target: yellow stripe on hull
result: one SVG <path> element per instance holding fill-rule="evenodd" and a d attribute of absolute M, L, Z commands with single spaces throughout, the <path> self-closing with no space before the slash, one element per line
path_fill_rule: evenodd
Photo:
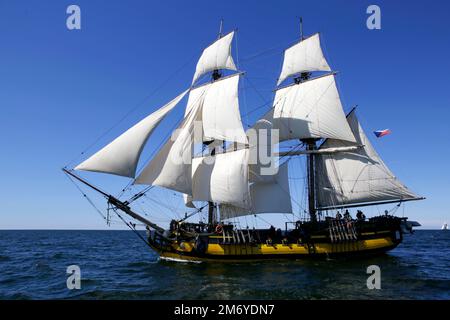
<path fill-rule="evenodd" d="M 323 255 L 350 254 L 361 253 L 368 253 L 374 251 L 392 248 L 397 244 L 390 236 L 380 238 L 338 243 L 316 243 L 308 249 L 308 244 L 275 244 L 271 245 L 265 244 L 252 245 L 248 244 L 208 244 L 205 254 L 205 256 L 199 256 L 194 253 L 194 244 L 186 242 L 181 244 L 173 243 L 172 246 L 175 252 L 169 251 L 158 252 L 162 258 L 177 260 L 198 261 L 243 261 L 267 259 L 263 256 L 269 256 L 274 259 L 281 259 L 288 258 L 294 255 L 307 257 L 314 254 Z"/>

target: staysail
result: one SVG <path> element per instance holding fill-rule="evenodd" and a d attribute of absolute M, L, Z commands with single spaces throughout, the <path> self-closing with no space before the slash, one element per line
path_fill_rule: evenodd
<path fill-rule="evenodd" d="M 354 109 L 347 117 L 348 123 L 356 139 L 358 144 L 364 146 L 353 151 L 327 154 L 319 154 L 316 159 L 317 179 L 317 193 L 318 209 L 325 209 L 354 204 L 374 203 L 384 201 L 398 201 L 414 199 L 420 199 L 417 195 L 412 192 L 397 179 L 384 163 L 368 139 L 358 121 Z M 328 139 L 322 144 L 321 148 L 333 148 L 350 146 L 350 143 L 333 139 Z"/>
<path fill-rule="evenodd" d="M 233 70 L 237 70 L 231 55 L 231 45 L 234 34 L 234 30 L 226 35 L 220 38 L 204 50 L 198 62 L 196 67 L 196 71 L 194 75 L 192 83 L 194 84 L 199 78 L 199 77 L 208 72 L 215 70 L 226 69 Z"/>
<path fill-rule="evenodd" d="M 297 84 L 293 84 L 289 86 L 277 90 L 274 101 L 274 108 L 267 114 L 265 118 L 273 123 L 274 128 L 279 130 L 280 141 L 295 139 L 328 138 L 355 142 L 355 139 L 346 120 L 333 74 L 320 77 Z"/>
<path fill-rule="evenodd" d="M 168 103 L 139 122 L 117 138 L 75 168 L 77 170 L 92 171 L 106 173 L 133 178 L 135 177 L 138 161 L 144 147 L 149 137 L 153 131 L 161 121 L 180 101 L 186 94 L 189 91 L 187 90 Z"/>
<path fill-rule="evenodd" d="M 280 85 L 284 80 L 290 76 L 296 75 L 303 72 L 320 71 L 331 71 L 331 70 L 323 54 L 320 43 L 320 38 L 318 32 L 285 50 L 282 70 L 278 80 L 277 85 Z"/>

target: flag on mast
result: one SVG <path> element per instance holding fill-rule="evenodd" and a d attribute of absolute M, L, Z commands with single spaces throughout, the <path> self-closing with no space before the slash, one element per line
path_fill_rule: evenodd
<path fill-rule="evenodd" d="M 391 134 L 391 131 L 389 129 L 386 129 L 382 130 L 378 130 L 374 131 L 375 136 L 378 138 L 382 137 L 386 135 Z"/>

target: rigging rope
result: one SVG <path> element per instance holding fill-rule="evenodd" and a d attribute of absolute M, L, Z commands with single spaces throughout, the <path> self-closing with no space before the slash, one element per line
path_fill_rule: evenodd
<path fill-rule="evenodd" d="M 105 215 L 102 212 L 95 204 L 79 186 L 70 176 L 66 174 L 67 178 L 71 181 L 80 192 L 83 196 L 93 207 L 106 222 L 107 220 L 107 219 Z"/>
<path fill-rule="evenodd" d="M 147 240 L 146 241 L 139 232 L 129 223 L 118 213 L 116 208 L 113 208 L 114 211 L 117 215 L 132 231 L 147 245 L 151 248 L 151 247 Z"/>
<path fill-rule="evenodd" d="M 171 74 L 158 86 L 149 94 L 138 103 L 121 118 L 121 119 L 108 129 L 83 150 L 83 151 L 68 163 L 67 163 L 65 167 L 68 167 L 74 163 L 78 159 L 82 156 L 95 145 L 104 137 L 109 133 L 115 128 L 130 115 L 134 112 L 139 108 L 144 105 L 145 102 L 156 94 L 160 90 L 182 70 L 197 56 L 197 52 L 179 68 Z"/>

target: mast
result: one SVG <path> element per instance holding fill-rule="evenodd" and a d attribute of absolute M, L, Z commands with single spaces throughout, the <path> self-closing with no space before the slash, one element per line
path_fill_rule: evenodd
<path fill-rule="evenodd" d="M 214 202 L 210 201 L 208 203 L 208 224 L 212 225 L 216 223 L 217 222 L 217 218 L 215 214 L 216 205 Z M 218 69 L 214 69 L 216 70 L 213 70 L 212 77 L 211 81 L 214 82 L 218 80 L 222 77 L 222 75 Z M 221 19 L 220 22 L 220 26 L 219 30 L 218 39 L 222 38 L 223 24 L 223 19 Z M 209 146 L 209 152 L 211 156 L 215 156 L 215 148 L 213 144 L 210 148 Z M 211 145 L 214 141 L 214 140 L 202 143 L 206 146 L 207 146 Z M 225 144 L 225 141 L 222 143 Z"/>
<path fill-rule="evenodd" d="M 312 152 L 307 155 L 307 174 L 308 196 L 308 212 L 310 216 L 310 220 L 314 222 L 317 221 L 316 212 L 316 196 L 315 189 L 316 191 L 315 184 L 315 154 Z M 306 145 L 306 151 L 312 151 L 316 150 L 316 143 L 317 139 L 310 138 L 312 139 L 304 139 L 300 140 Z M 306 73 L 301 73 L 298 77 L 294 78 L 294 82 L 297 84 L 307 80 L 311 77 L 309 72 L 304 72 Z"/>
<path fill-rule="evenodd" d="M 222 75 L 218 69 L 214 69 L 212 75 L 212 82 L 213 82 L 221 78 L 222 76 Z M 220 20 L 220 25 L 219 29 L 218 38 L 219 40 L 222 36 L 223 24 L 223 19 Z"/>
<path fill-rule="evenodd" d="M 218 38 L 220 39 L 222 37 L 223 23 L 223 19 L 221 19 L 220 22 L 219 34 Z"/>
<path fill-rule="evenodd" d="M 315 179 L 316 175 L 315 164 L 315 153 L 310 153 L 307 157 L 307 173 L 308 195 L 308 210 L 310 218 L 313 222 L 317 221 L 316 210 L 316 184 Z M 311 151 L 316 149 L 316 143 L 317 139 L 305 139 L 301 141 L 306 144 L 306 150 Z"/>
<path fill-rule="evenodd" d="M 309 80 L 311 76 L 311 72 L 301 72 L 301 73 L 297 75 L 294 79 L 295 84 L 298 84 L 304 81 L 305 81 Z M 302 17 L 299 18 L 300 28 L 300 42 L 304 40 L 303 27 L 303 21 Z"/>
<path fill-rule="evenodd" d="M 308 212 L 310 216 L 310 220 L 314 222 L 317 221 L 316 210 L 316 203 L 315 172 L 315 154 L 310 152 L 307 156 L 307 174 L 308 196 Z M 317 139 L 304 139 L 300 140 L 306 145 L 306 151 L 312 151 L 316 150 L 316 143 Z M 293 79 L 296 84 L 309 80 L 311 76 L 311 72 L 301 72 L 298 76 Z M 304 41 L 303 28 L 303 20 L 301 16 L 299 20 L 300 24 L 300 41 Z"/>
<path fill-rule="evenodd" d="M 208 201 L 208 224 L 212 225 L 215 224 L 217 220 L 215 214 L 215 210 L 216 206 L 214 202 L 210 201 Z M 215 147 L 211 147 L 213 148 L 208 151 L 210 151 L 210 155 L 213 156 L 215 155 Z M 207 144 L 210 144 L 214 141 L 212 141 Z"/>
<path fill-rule="evenodd" d="M 302 40 L 304 39 L 303 34 L 303 22 L 302 17 L 299 18 L 300 26 L 300 39 Z"/>

